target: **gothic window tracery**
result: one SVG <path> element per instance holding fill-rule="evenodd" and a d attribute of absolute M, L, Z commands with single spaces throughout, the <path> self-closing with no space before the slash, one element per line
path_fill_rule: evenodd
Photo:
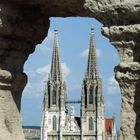
<path fill-rule="evenodd" d="M 56 130 L 57 128 L 57 119 L 55 115 L 53 117 L 53 130 Z"/>
<path fill-rule="evenodd" d="M 48 84 L 48 107 L 50 107 L 50 86 Z"/>
<path fill-rule="evenodd" d="M 93 118 L 91 116 L 89 119 L 89 129 L 90 131 L 93 130 Z"/>
<path fill-rule="evenodd" d="M 85 108 L 87 105 L 87 88 L 85 84 L 84 88 L 85 96 Z"/>
<path fill-rule="evenodd" d="M 89 97 L 89 104 L 93 104 L 93 97 L 94 91 L 93 87 L 90 88 Z"/>
<path fill-rule="evenodd" d="M 98 86 L 96 86 L 96 95 L 98 92 Z"/>
<path fill-rule="evenodd" d="M 98 90 L 98 86 L 96 86 L 96 91 L 95 89 L 96 95 L 96 99 L 95 100 L 97 106 L 97 102 L 98 98 L 97 100 Z"/>
<path fill-rule="evenodd" d="M 57 90 L 53 89 L 52 96 L 52 105 L 56 105 L 56 99 L 57 101 L 56 96 L 56 91 Z"/>

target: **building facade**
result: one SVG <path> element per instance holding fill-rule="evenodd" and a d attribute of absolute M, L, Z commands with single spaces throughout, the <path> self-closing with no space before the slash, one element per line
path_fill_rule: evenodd
<path fill-rule="evenodd" d="M 70 107 L 67 106 L 67 88 L 65 80 L 63 79 L 59 53 L 58 34 L 57 30 L 55 30 L 54 41 L 52 61 L 51 66 L 51 70 L 46 84 L 44 100 L 44 106 L 42 115 L 41 132 L 41 140 L 116 140 L 116 128 L 114 132 L 115 137 L 111 139 L 107 139 L 108 137 L 108 133 L 106 133 L 106 121 L 104 111 L 104 101 L 102 91 L 102 82 L 99 74 L 96 57 L 96 52 L 94 40 L 94 31 L 92 28 L 91 30 L 90 45 L 89 52 L 87 70 L 84 77 L 82 86 L 81 101 L 80 117 L 76 117 L 74 108 L 72 106 Z M 112 126 L 111 129 L 115 129 Z"/>
<path fill-rule="evenodd" d="M 41 132 L 40 131 L 40 127 L 38 126 L 23 126 L 23 131 L 25 139 L 26 140 L 40 140 L 40 136 Z"/>

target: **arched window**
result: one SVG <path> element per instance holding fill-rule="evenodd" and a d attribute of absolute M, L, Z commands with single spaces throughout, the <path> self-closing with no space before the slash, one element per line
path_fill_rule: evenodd
<path fill-rule="evenodd" d="M 57 119 L 55 115 L 53 117 L 53 130 L 57 130 Z"/>
<path fill-rule="evenodd" d="M 87 89 L 86 85 L 84 85 L 84 89 L 85 97 L 85 107 L 87 107 Z"/>
<path fill-rule="evenodd" d="M 97 96 L 98 94 L 99 96 L 98 91 L 98 86 L 96 86 L 96 91 L 95 89 L 96 94 L 95 101 L 97 107 L 97 99 L 98 101 Z"/>
<path fill-rule="evenodd" d="M 56 90 L 54 89 L 52 93 L 52 105 L 56 105 Z"/>
<path fill-rule="evenodd" d="M 50 107 L 50 85 L 48 85 L 48 107 Z"/>
<path fill-rule="evenodd" d="M 89 94 L 89 104 L 93 104 L 93 98 L 94 90 L 91 86 Z"/>
<path fill-rule="evenodd" d="M 96 96 L 98 93 L 98 86 L 96 86 Z"/>
<path fill-rule="evenodd" d="M 93 118 L 91 116 L 89 119 L 89 130 L 93 130 Z"/>

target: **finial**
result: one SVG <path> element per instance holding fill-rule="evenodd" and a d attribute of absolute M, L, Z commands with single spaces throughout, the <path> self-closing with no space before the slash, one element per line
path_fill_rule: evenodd
<path fill-rule="evenodd" d="M 54 30 L 56 34 L 58 31 L 57 29 Z"/>
<path fill-rule="evenodd" d="M 54 32 L 57 33 L 58 33 L 58 31 L 57 27 L 55 27 Z"/>
<path fill-rule="evenodd" d="M 91 33 L 94 33 L 94 29 L 93 24 L 91 28 Z"/>

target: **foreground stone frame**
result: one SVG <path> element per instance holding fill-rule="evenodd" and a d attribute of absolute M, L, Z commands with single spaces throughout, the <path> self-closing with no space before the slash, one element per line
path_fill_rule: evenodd
<path fill-rule="evenodd" d="M 47 34 L 49 27 L 49 17 L 67 17 L 72 16 L 91 17 L 95 18 L 103 24 L 102 33 L 111 40 L 110 41 L 115 47 L 117 49 L 120 56 L 120 63 L 115 69 L 116 78 L 119 83 L 122 95 L 121 129 L 121 133 L 120 140 L 139 140 L 140 138 L 140 76 L 140 29 L 140 5 L 139 0 L 134 0 L 131 4 L 129 0 L 67 0 L 52 0 L 54 1 L 46 0 L 7 0 L 5 3 L 5 0 L 1 0 L 0 3 L 0 140 L 24 140 L 21 124 L 20 108 L 22 92 L 27 82 L 27 76 L 23 71 L 23 67 L 25 62 L 28 58 L 30 54 L 34 52 L 36 44 L 40 43 L 44 39 Z"/>

